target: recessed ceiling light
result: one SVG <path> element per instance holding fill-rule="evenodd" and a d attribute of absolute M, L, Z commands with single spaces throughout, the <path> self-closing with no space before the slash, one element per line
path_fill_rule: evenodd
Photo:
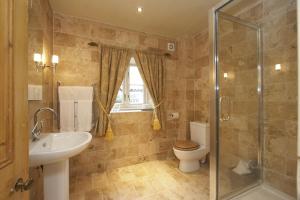
<path fill-rule="evenodd" d="M 142 13 L 143 9 L 143 7 L 139 6 L 137 9 L 138 13 Z"/>

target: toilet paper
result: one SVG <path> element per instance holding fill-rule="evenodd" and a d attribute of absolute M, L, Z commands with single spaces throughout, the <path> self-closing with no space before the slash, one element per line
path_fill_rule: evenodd
<path fill-rule="evenodd" d="M 170 120 L 177 119 L 179 119 L 179 113 L 177 112 L 173 112 L 172 114 L 171 112 L 168 116 Z"/>

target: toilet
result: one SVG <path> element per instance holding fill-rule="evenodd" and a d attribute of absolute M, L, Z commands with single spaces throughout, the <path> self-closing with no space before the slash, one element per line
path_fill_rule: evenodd
<path fill-rule="evenodd" d="M 209 147 L 209 125 L 206 123 L 194 122 L 190 122 L 190 126 L 191 140 L 177 140 L 174 145 L 173 148 L 175 156 L 180 160 L 179 167 L 180 170 L 184 172 L 192 172 L 198 170 L 200 167 L 200 159 L 204 164 L 206 157 L 206 156 L 209 152 L 210 148 Z"/>

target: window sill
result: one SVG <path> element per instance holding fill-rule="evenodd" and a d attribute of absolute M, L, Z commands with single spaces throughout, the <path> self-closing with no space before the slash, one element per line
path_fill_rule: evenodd
<path fill-rule="evenodd" d="M 121 109 L 117 111 L 111 111 L 112 114 L 119 113 L 127 113 L 142 112 L 153 112 L 153 109 Z"/>

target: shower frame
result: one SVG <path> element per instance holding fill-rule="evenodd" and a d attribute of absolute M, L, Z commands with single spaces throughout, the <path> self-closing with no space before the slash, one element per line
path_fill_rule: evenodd
<path fill-rule="evenodd" d="M 220 189 L 219 180 L 219 157 L 220 159 L 219 150 L 220 143 L 219 138 L 219 115 L 220 117 L 219 100 L 220 97 L 219 92 L 220 87 L 218 74 L 220 69 L 218 59 L 218 43 L 217 39 L 218 33 L 218 17 L 221 16 L 225 19 L 230 21 L 244 25 L 257 31 L 257 60 L 258 58 L 257 67 L 258 74 L 257 86 L 259 107 L 258 118 L 258 154 L 257 156 L 258 166 L 260 170 L 259 179 L 256 183 L 249 185 L 241 190 L 232 192 L 222 199 L 230 199 L 262 184 L 263 182 L 263 140 L 264 142 L 263 133 L 263 78 L 262 39 L 262 32 L 261 27 L 257 24 L 243 20 L 220 11 L 225 6 L 235 1 L 236 0 L 223 0 L 223 1 L 214 6 L 209 12 L 209 31 L 210 71 L 209 69 L 210 77 L 210 130 L 210 196 L 210 200 L 217 200 L 221 199 L 219 194 Z"/>

